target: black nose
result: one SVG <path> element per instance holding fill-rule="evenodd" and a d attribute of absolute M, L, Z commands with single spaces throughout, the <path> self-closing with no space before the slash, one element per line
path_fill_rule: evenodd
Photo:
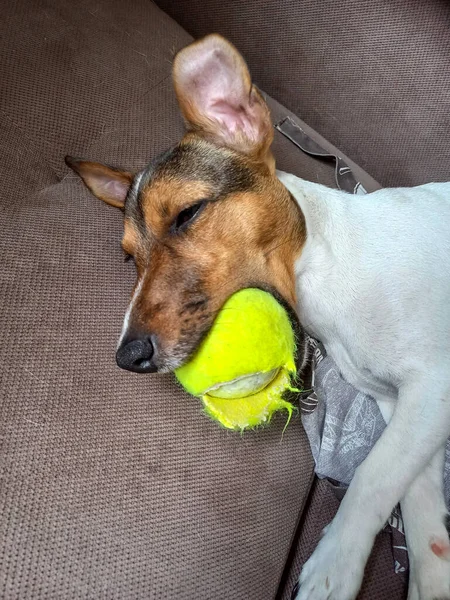
<path fill-rule="evenodd" d="M 149 336 L 131 340 L 125 340 L 119 347 L 116 353 L 116 361 L 118 366 L 127 370 L 139 373 L 147 373 L 156 372 L 157 368 L 154 363 L 153 360 L 155 352 L 154 346 Z"/>

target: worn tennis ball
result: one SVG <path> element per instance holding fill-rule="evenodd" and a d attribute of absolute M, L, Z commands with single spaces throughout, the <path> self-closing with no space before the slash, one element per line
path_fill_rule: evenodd
<path fill-rule="evenodd" d="M 243 430 L 269 422 L 274 411 L 287 410 L 290 419 L 294 406 L 281 397 L 286 390 L 298 391 L 291 387 L 291 378 L 296 374 L 295 357 L 295 338 L 287 312 L 272 295 L 259 289 L 247 288 L 234 293 L 226 302 L 218 314 L 208 334 L 191 360 L 175 371 L 177 379 L 189 393 L 202 399 L 206 413 L 228 429 Z"/>

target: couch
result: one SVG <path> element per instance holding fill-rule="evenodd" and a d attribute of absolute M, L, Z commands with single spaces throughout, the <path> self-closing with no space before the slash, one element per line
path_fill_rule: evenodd
<path fill-rule="evenodd" d="M 404 36 L 392 44 L 389 35 L 398 26 L 397 9 L 409 15 L 409 6 L 424 16 L 419 0 L 382 3 L 377 21 L 372 3 L 345 0 L 352 9 L 345 22 L 333 2 L 324 2 L 331 24 L 308 2 L 167 1 L 69 0 L 18 0 L 3 4 L 0 22 L 1 236 L 0 290 L 2 302 L 0 465 L 1 480 L 0 597 L 6 600 L 166 600 L 288 600 L 301 567 L 339 505 L 330 483 L 314 477 L 313 459 L 298 414 L 283 433 L 284 415 L 275 417 L 269 427 L 240 435 L 220 428 L 203 415 L 198 401 L 186 395 L 171 375 L 139 375 L 119 370 L 114 362 L 115 346 L 134 279 L 133 264 L 124 262 L 121 248 L 121 214 L 93 198 L 64 163 L 66 153 L 136 170 L 178 140 L 183 130 L 170 79 L 173 55 L 196 36 L 215 30 L 228 35 L 244 53 L 271 107 L 274 124 L 288 116 L 331 154 L 339 153 L 369 192 L 382 185 L 407 184 L 448 177 L 448 96 L 444 84 L 432 89 L 446 67 L 438 62 L 449 34 L 443 25 L 450 12 L 444 2 L 431 2 L 420 25 L 407 20 L 407 32 L 420 32 L 421 51 L 411 58 L 403 46 Z M 395 573 L 389 531 L 379 533 L 359 598 L 366 600 L 406 598 L 406 573 Z M 276 131 L 274 149 L 279 168 L 336 187 L 332 163 L 309 157 Z M 370 55 L 367 42 L 375 32 L 377 53 L 384 48 L 388 54 Z M 391 97 L 385 91 L 398 76 L 404 86 Z M 382 66 L 389 66 L 388 82 L 379 81 Z M 343 26 L 335 38 L 333 20 Z M 328 34 L 315 35 L 325 22 Z M 339 43 L 345 51 L 336 59 Z"/>

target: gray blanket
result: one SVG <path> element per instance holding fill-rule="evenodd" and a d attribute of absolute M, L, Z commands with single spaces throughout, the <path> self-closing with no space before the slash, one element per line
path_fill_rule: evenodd
<path fill-rule="evenodd" d="M 310 339 L 313 358 L 313 392 L 301 401 L 302 421 L 308 437 L 315 462 L 317 476 L 329 479 L 341 495 L 352 479 L 356 468 L 366 457 L 386 426 L 377 404 L 373 398 L 358 391 L 343 379 L 334 361 L 328 356 L 320 342 Z M 400 510 L 397 506 L 388 522 L 393 534 L 394 567 L 397 572 L 406 570 L 408 565 L 407 553 Z M 450 506 L 450 442 L 447 443 L 444 477 L 447 506 Z"/>

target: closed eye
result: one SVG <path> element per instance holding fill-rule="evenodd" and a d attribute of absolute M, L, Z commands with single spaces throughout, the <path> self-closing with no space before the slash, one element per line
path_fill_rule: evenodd
<path fill-rule="evenodd" d="M 188 207 L 184 209 L 178 214 L 171 227 L 171 231 L 175 233 L 185 230 L 199 215 L 202 210 L 206 204 L 207 200 L 203 200 Z"/>

